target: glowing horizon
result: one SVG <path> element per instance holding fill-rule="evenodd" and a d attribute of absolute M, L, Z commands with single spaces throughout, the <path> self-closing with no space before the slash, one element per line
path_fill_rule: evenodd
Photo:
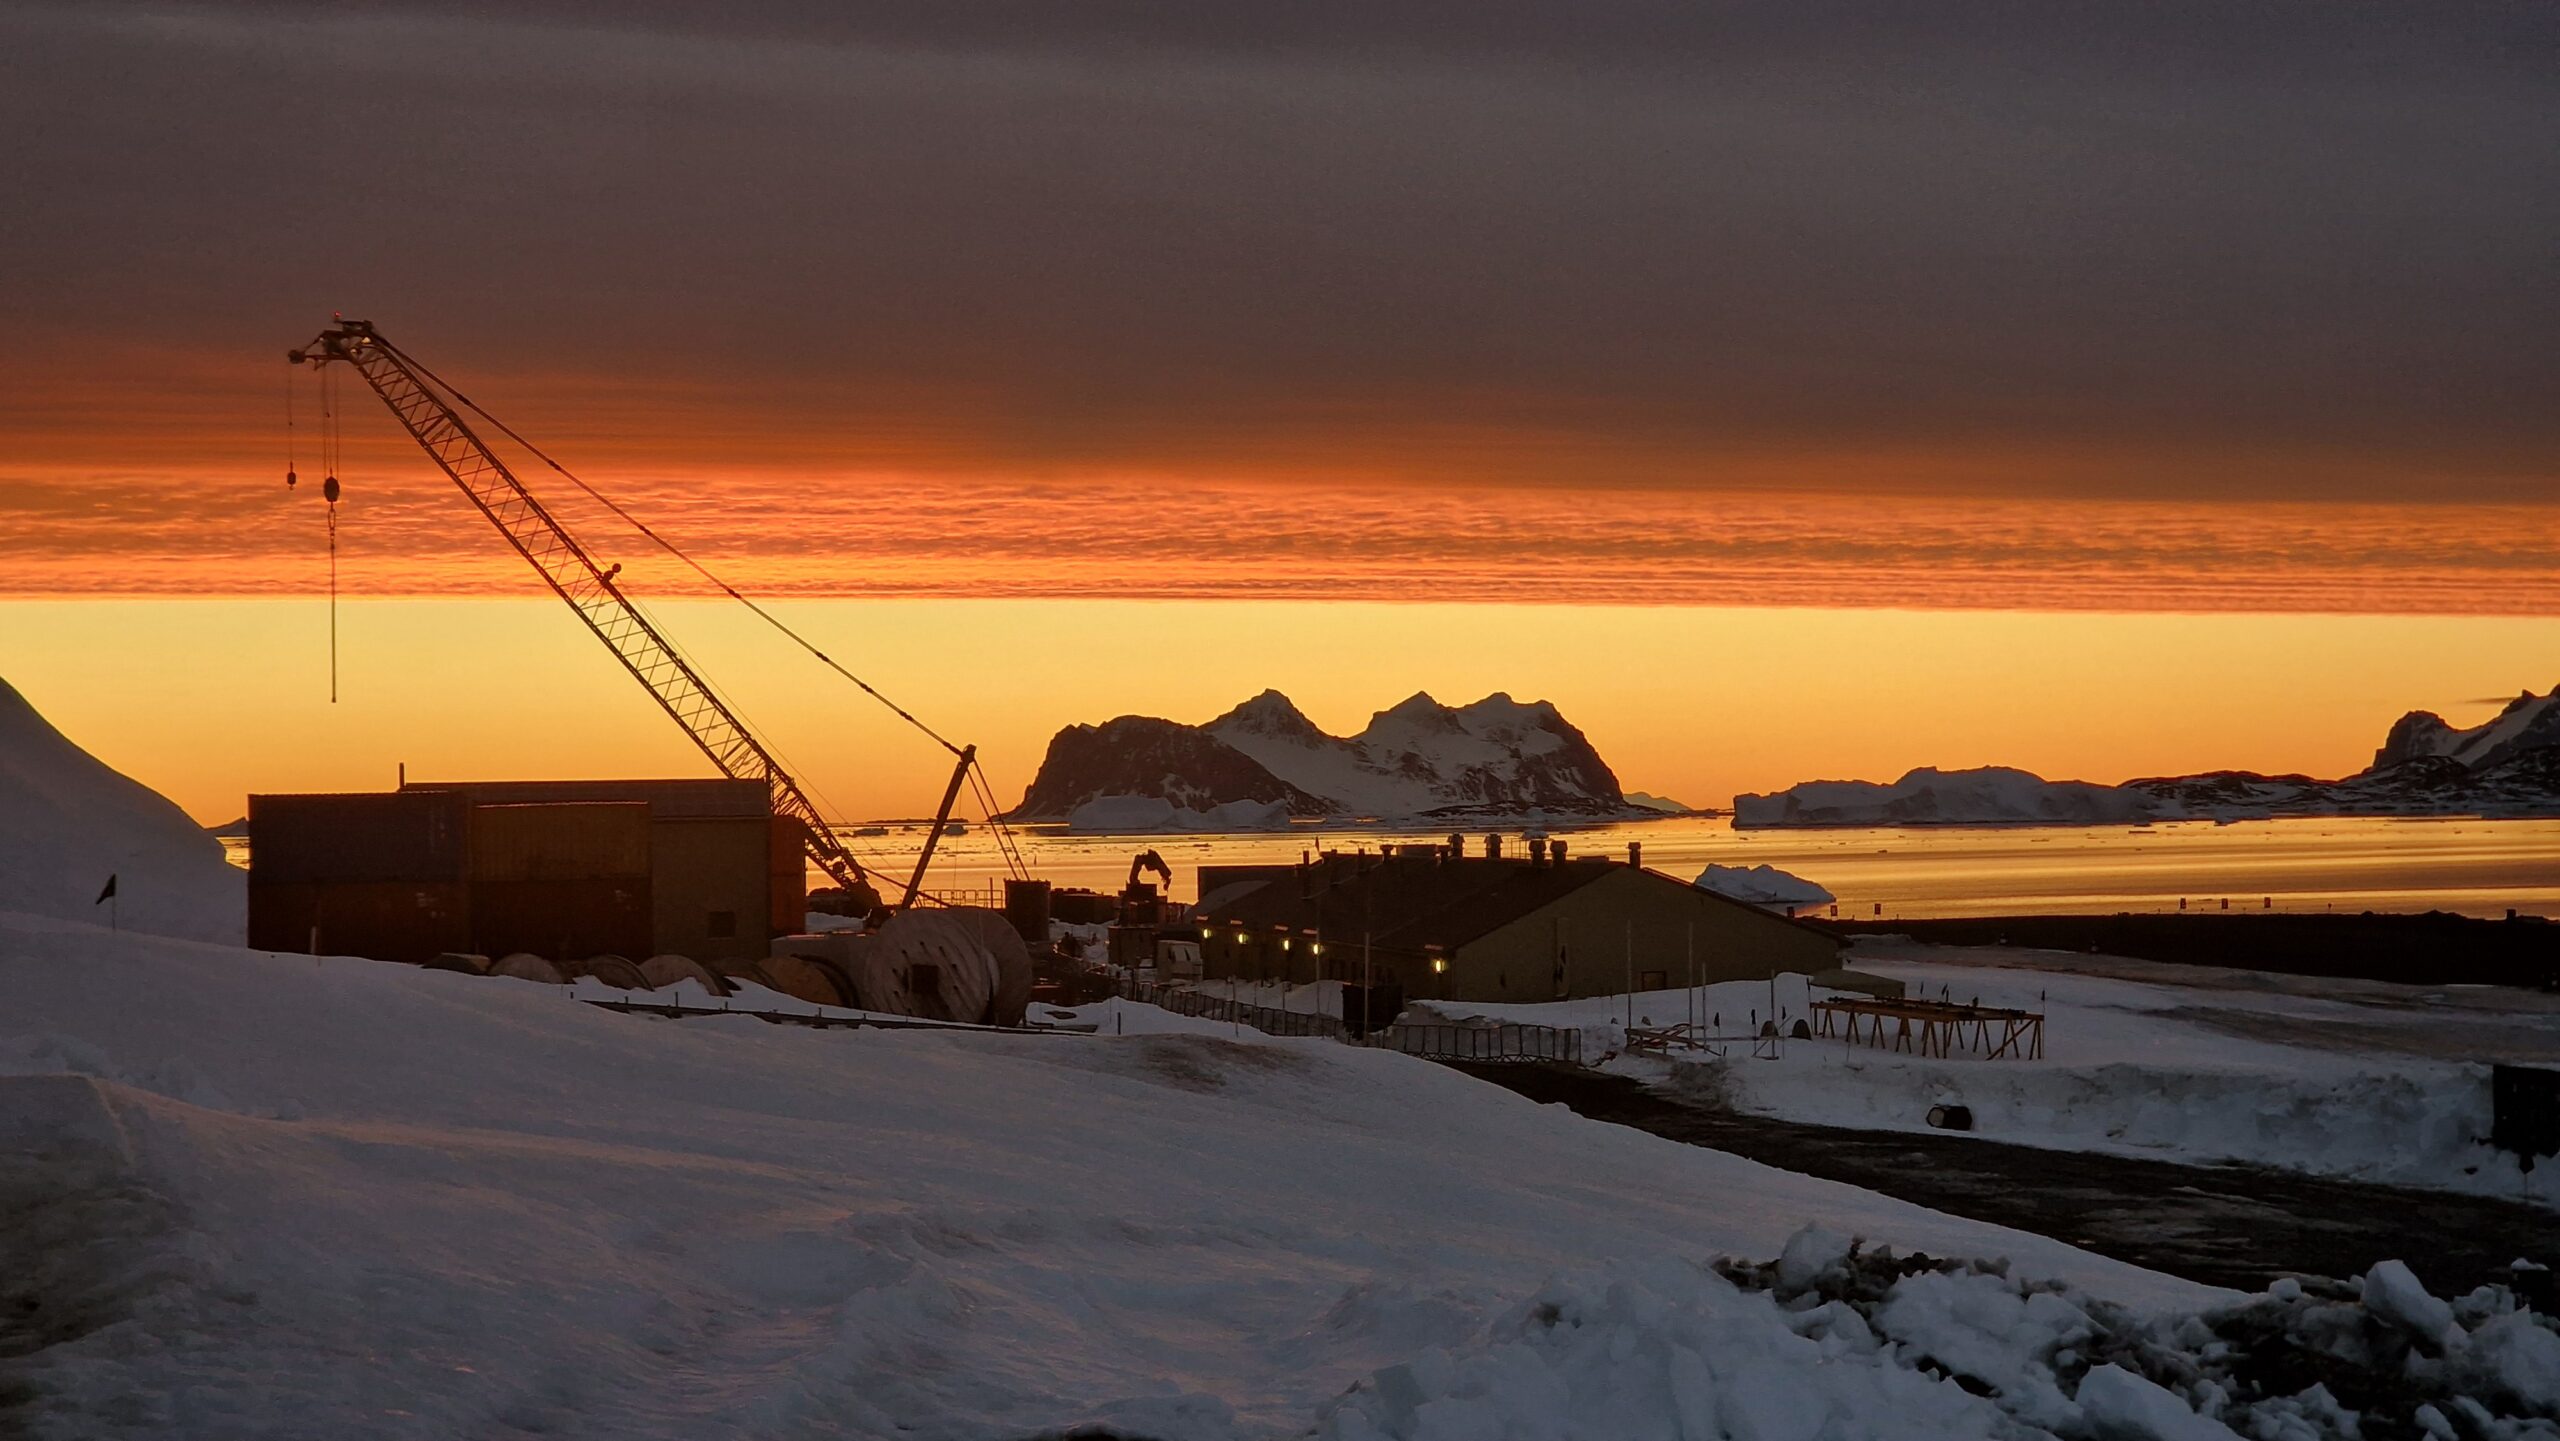
<path fill-rule="evenodd" d="M 2053 778 L 2106 781 L 2225 768 L 2335 776 L 2363 768 L 2398 715 L 2421 707 L 2473 725 L 2519 689 L 2560 681 L 2560 618 L 2053 613 L 1487 604 L 914 599 L 788 601 L 787 618 L 944 733 L 979 744 L 1005 804 L 1018 799 L 1056 728 L 1133 712 L 1201 723 L 1267 686 L 1289 693 L 1319 726 L 1342 735 L 1417 689 L 1457 703 L 1497 690 L 1555 702 L 1618 771 L 1621 784 L 1705 806 L 1815 778 L 1893 779 L 1914 766 L 2015 765 Z M 364 599 L 341 613 L 342 700 L 328 705 L 325 609 L 310 599 L 0 601 L 0 671 L 79 743 L 213 823 L 231 819 L 246 792 L 386 788 L 404 761 L 413 776 L 456 778 L 708 774 L 707 763 L 556 600 Z M 838 817 L 929 814 L 946 773 L 943 754 L 729 603 L 679 600 L 658 608 L 667 627 Z"/>

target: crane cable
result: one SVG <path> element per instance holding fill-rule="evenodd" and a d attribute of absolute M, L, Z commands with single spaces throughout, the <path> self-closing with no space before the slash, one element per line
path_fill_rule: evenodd
<path fill-rule="evenodd" d="M 963 749 L 849 670 L 801 634 L 564 466 L 433 371 L 376 337 L 376 343 L 392 349 L 400 359 L 453 396 L 455 400 L 513 440 L 551 469 L 707 580 L 847 680 L 954 755 L 960 755 Z"/>
<path fill-rule="evenodd" d="M 603 493 L 566 468 L 539 447 L 411 355 L 376 336 L 375 341 L 552 470 L 841 676 L 956 757 L 964 754 L 964 750 L 828 655 L 825 651 Z M 1019 878 L 1028 876 L 1028 868 L 999 813 L 1001 809 L 981 766 L 972 758 L 968 771 L 974 795 L 997 837 L 999 850 L 1010 873 Z"/>

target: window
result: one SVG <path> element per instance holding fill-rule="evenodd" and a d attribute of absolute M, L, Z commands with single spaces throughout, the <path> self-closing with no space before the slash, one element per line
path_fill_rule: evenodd
<path fill-rule="evenodd" d="M 707 937 L 717 939 L 735 938 L 736 933 L 736 912 L 729 910 L 716 910 L 707 913 L 705 928 Z"/>

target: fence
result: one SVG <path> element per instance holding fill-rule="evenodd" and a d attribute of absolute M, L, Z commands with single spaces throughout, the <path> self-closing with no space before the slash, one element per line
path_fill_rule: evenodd
<path fill-rule="evenodd" d="M 1392 1024 L 1363 1038 L 1353 1037 L 1340 1017 L 1318 1012 L 1285 1010 L 1254 1005 L 1180 986 L 1123 980 L 1117 990 L 1124 997 L 1184 1015 L 1235 1023 L 1277 1036 L 1321 1036 L 1428 1059 L 1485 1062 L 1551 1062 L 1585 1065 L 1581 1030 L 1534 1025 Z"/>
<path fill-rule="evenodd" d="M 1375 1034 L 1369 1043 L 1405 1054 L 1434 1059 L 1486 1062 L 1550 1062 L 1584 1065 L 1581 1030 L 1522 1024 L 1471 1026 L 1452 1024 L 1415 1025 L 1399 1023 Z"/>
<path fill-rule="evenodd" d="M 1277 1036 L 1317 1036 L 1348 1040 L 1347 1029 L 1339 1017 L 1318 1012 L 1285 1010 L 1247 1004 L 1230 997 L 1213 996 L 1193 989 L 1142 982 L 1122 982 L 1118 989 L 1122 996 L 1179 1014 L 1244 1025 Z"/>

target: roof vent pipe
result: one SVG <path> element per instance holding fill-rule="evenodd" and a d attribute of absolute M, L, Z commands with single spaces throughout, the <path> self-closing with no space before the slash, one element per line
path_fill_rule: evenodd
<path fill-rule="evenodd" d="M 1533 865 L 1543 867 L 1548 863 L 1548 839 L 1541 835 L 1533 835 L 1528 838 L 1530 857 Z"/>
<path fill-rule="evenodd" d="M 1550 858 L 1552 863 L 1559 866 L 1563 865 L 1566 859 L 1567 849 L 1565 841 L 1559 837 L 1550 842 Z"/>
<path fill-rule="evenodd" d="M 1484 840 L 1484 856 L 1488 859 L 1500 859 L 1502 851 L 1502 838 L 1500 832 L 1486 833 Z"/>
<path fill-rule="evenodd" d="M 1630 841 L 1627 846 L 1628 864 L 1632 867 L 1641 867 L 1642 863 L 1641 854 L 1641 842 Z"/>

